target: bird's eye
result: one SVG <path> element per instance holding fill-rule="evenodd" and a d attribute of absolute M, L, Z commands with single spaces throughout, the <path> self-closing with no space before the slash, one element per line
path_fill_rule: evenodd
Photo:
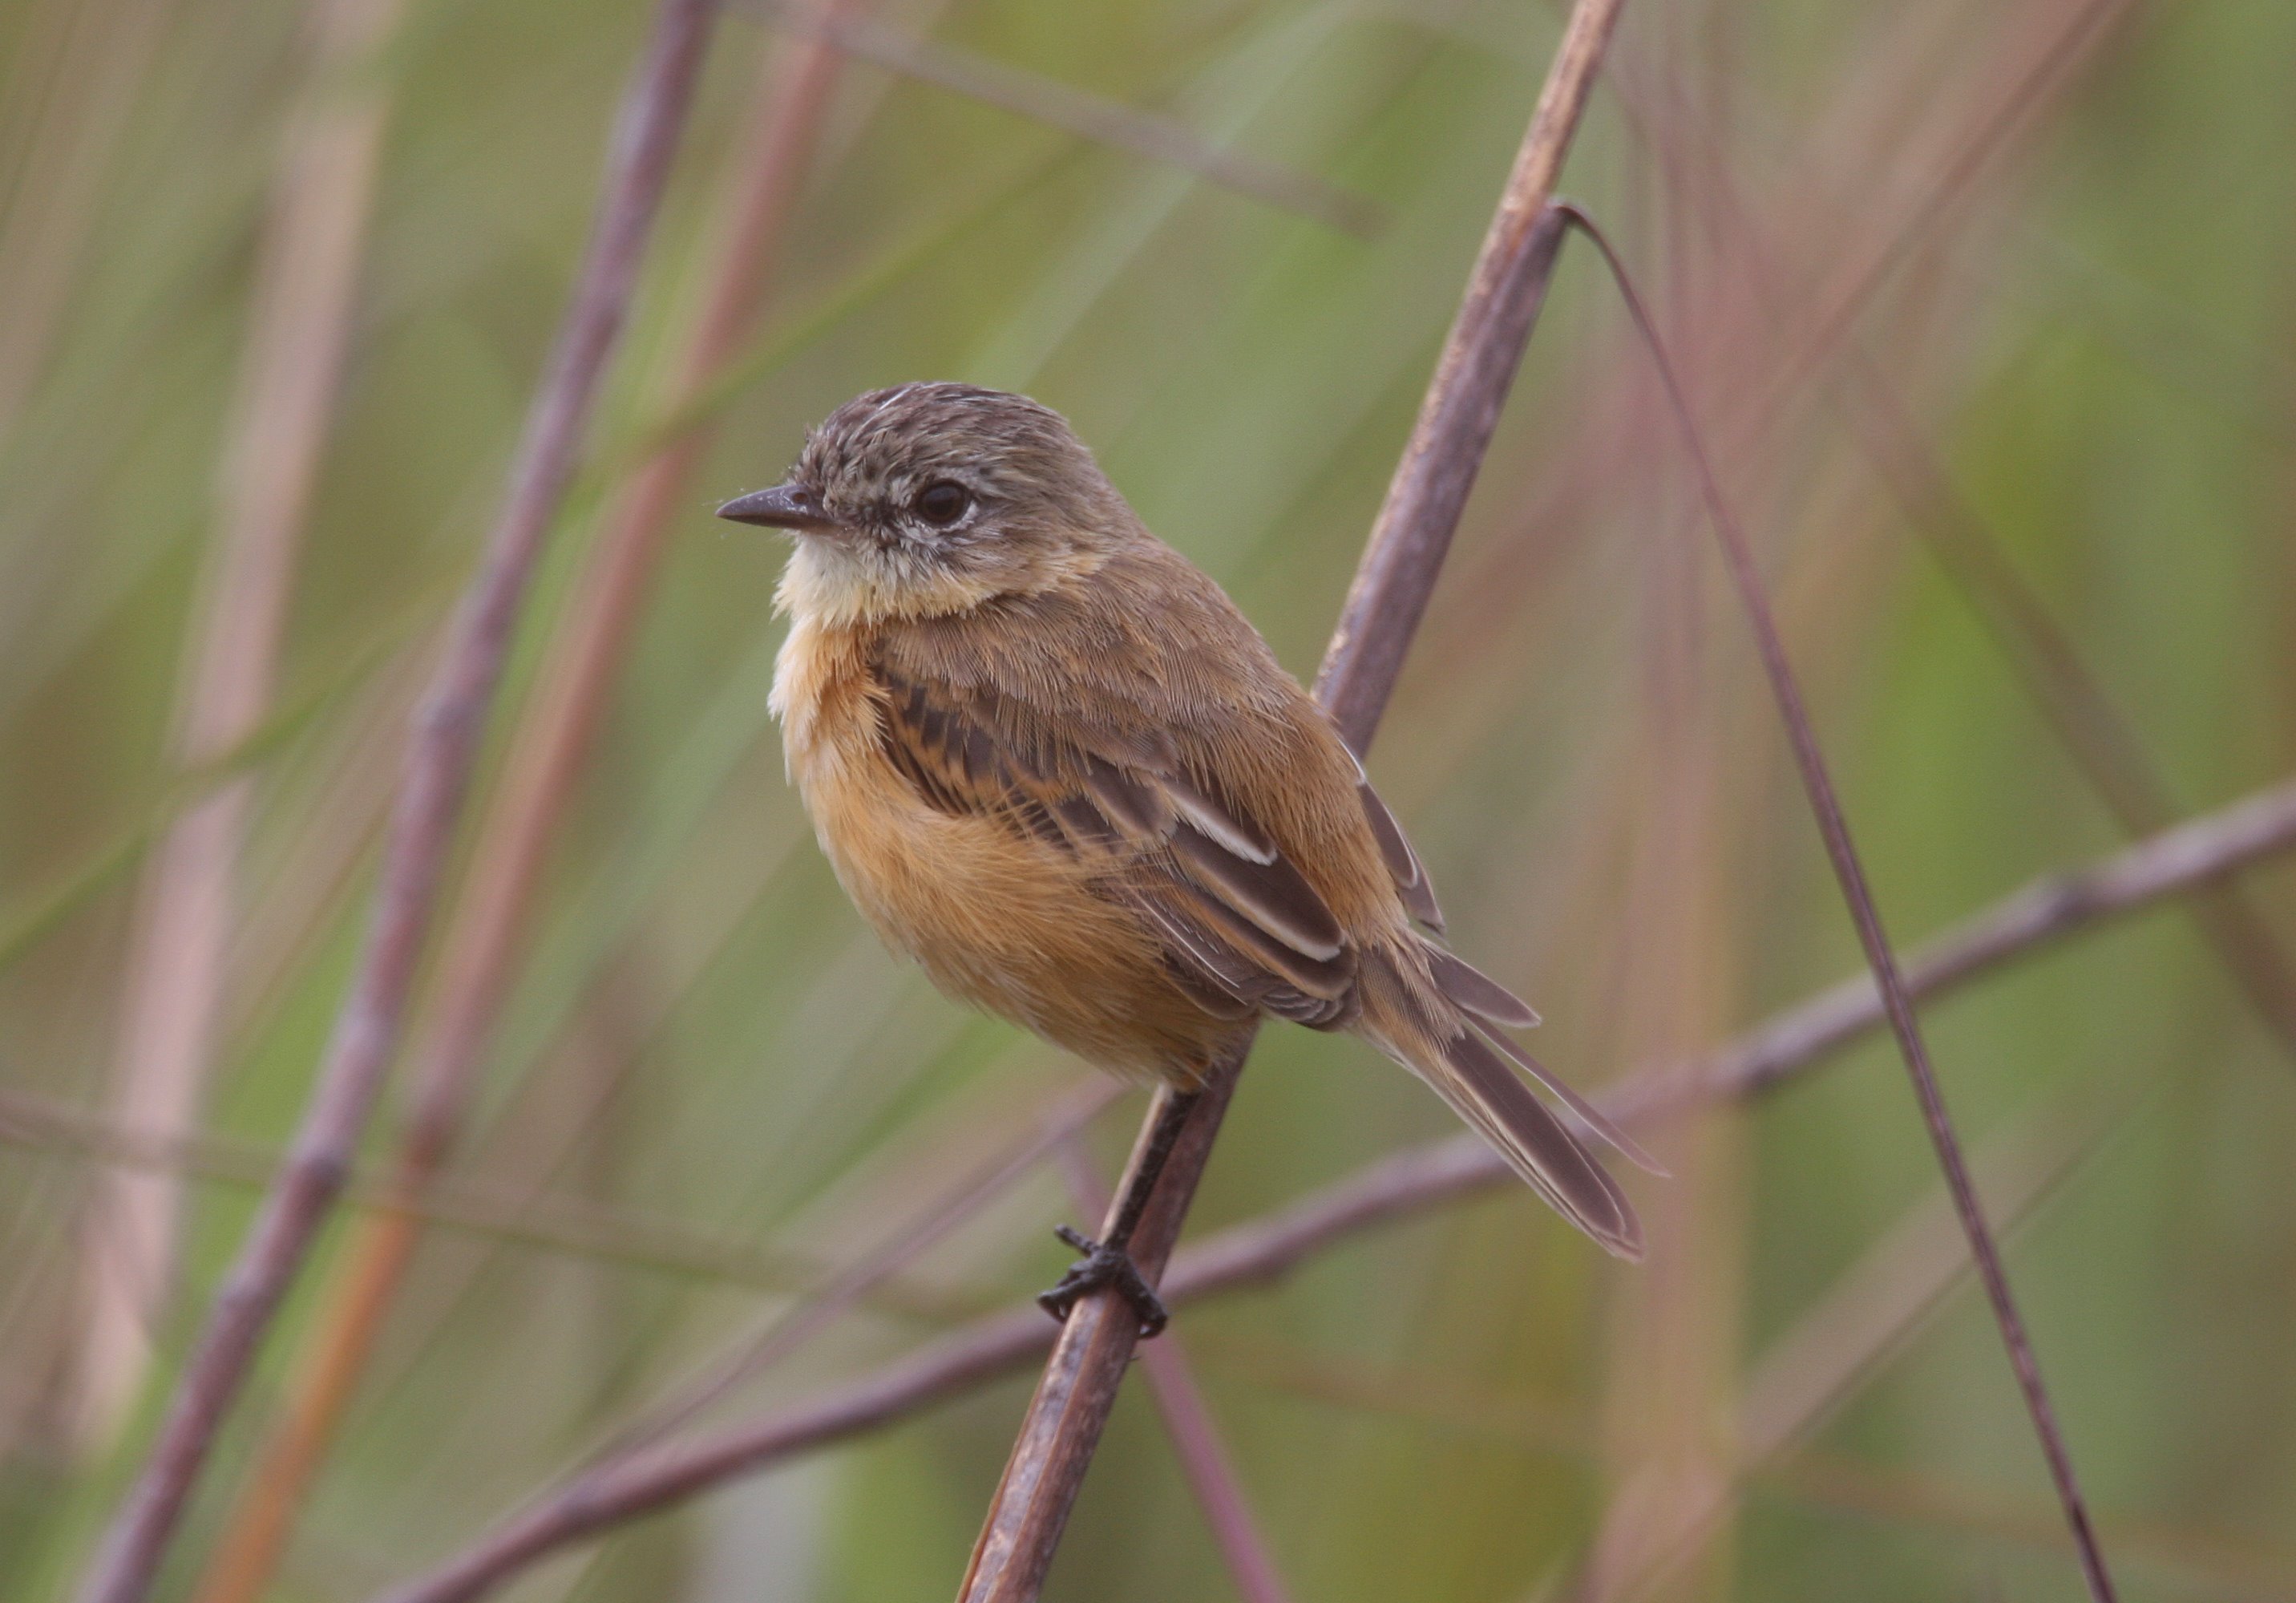
<path fill-rule="evenodd" d="M 943 479 L 928 486 L 917 496 L 914 504 L 915 511 L 925 522 L 939 527 L 947 527 L 961 520 L 972 506 L 972 497 L 961 484 Z"/>

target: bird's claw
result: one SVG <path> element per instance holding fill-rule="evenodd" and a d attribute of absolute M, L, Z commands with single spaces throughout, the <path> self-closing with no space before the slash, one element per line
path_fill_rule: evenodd
<path fill-rule="evenodd" d="M 1138 1322 L 1138 1337 L 1144 1340 L 1161 1333 L 1168 1321 L 1168 1313 L 1125 1251 L 1095 1241 L 1066 1225 L 1055 1228 L 1058 1237 L 1083 1254 L 1054 1287 L 1038 1295 L 1037 1303 L 1059 1321 L 1064 1322 L 1078 1301 L 1102 1288 L 1114 1288 L 1129 1304 Z"/>

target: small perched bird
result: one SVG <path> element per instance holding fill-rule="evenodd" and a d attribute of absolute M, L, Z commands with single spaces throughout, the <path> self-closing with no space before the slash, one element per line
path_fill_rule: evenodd
<path fill-rule="evenodd" d="M 1635 1145 L 1503 1032 L 1538 1022 L 1531 1008 L 1437 941 L 1443 920 L 1423 867 L 1335 728 L 1216 582 L 1146 529 L 1062 416 L 1023 396 L 953 383 L 923 382 L 860 395 L 812 430 L 786 482 L 726 503 L 721 517 L 790 530 L 796 539 L 777 596 L 791 624 L 772 692 L 791 773 L 840 880 L 868 922 L 947 992 L 1013 1020 L 1105 1070 L 1193 1089 L 1262 1014 L 1360 1036 L 1424 1080 L 1556 1210 L 1615 1254 L 1639 1256 L 1640 1227 L 1617 1183 L 1509 1066 L 1510 1058 L 1624 1155 L 1649 1166 Z M 1061 1232 L 1088 1255 L 1044 1301 L 1060 1317 L 1085 1292 L 1112 1283 L 1130 1297 L 1149 1335 L 1164 1317 L 1124 1252 L 1162 1154 L 1151 1151 L 1107 1244 Z"/>

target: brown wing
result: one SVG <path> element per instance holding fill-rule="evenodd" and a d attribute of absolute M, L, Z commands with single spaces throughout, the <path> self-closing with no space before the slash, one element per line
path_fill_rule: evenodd
<path fill-rule="evenodd" d="M 1411 916 L 1430 929 L 1440 934 L 1444 928 L 1444 918 L 1428 875 L 1404 831 L 1364 775 L 1358 763 L 1358 795 L 1393 883 Z"/>
<path fill-rule="evenodd" d="M 1190 996 L 1214 1015 L 1241 1019 L 1262 1010 L 1320 1028 L 1341 1028 L 1356 1015 L 1357 956 L 1337 918 L 1268 833 L 1206 775 L 1186 773 L 1167 740 L 1152 733 L 1128 736 L 1103 730 L 1081 737 L 1054 734 L 1050 720 L 985 686 L 938 684 L 882 662 L 874 664 L 885 754 L 929 804 L 951 814 L 985 817 L 1092 867 L 1099 892 L 1134 909 L 1158 938 L 1173 976 Z"/>

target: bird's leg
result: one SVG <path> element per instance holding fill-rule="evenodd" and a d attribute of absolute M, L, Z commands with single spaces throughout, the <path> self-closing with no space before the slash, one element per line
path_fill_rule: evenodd
<path fill-rule="evenodd" d="M 1113 1287 L 1131 1304 L 1143 1340 L 1159 1334 L 1168 1323 L 1168 1314 L 1128 1254 L 1129 1243 L 1200 1092 L 1173 1092 L 1167 1097 L 1121 1199 L 1105 1240 L 1096 1241 L 1065 1225 L 1056 1228 L 1056 1236 L 1083 1254 L 1055 1286 L 1038 1295 L 1037 1302 L 1055 1319 L 1064 1322 L 1077 1302 L 1102 1287 Z"/>

